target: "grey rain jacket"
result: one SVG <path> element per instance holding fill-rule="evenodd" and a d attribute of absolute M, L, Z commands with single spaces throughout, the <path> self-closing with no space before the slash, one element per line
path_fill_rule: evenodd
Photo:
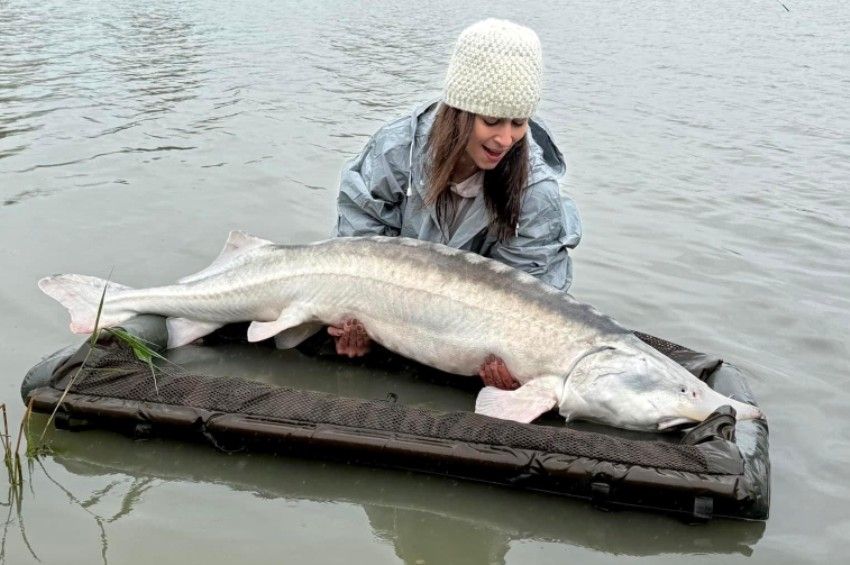
<path fill-rule="evenodd" d="M 346 163 L 342 172 L 338 204 L 337 236 L 383 235 L 409 237 L 443 244 L 489 257 L 529 273 L 565 292 L 572 282 L 571 260 L 567 251 L 580 243 L 581 223 L 574 201 L 560 194 L 558 180 L 565 172 L 564 159 L 544 125 L 537 119 L 529 120 L 529 134 L 531 163 L 528 187 L 522 207 L 516 235 L 502 244 L 489 229 L 489 215 L 481 192 L 475 199 L 462 222 L 448 241 L 437 224 L 434 207 L 423 204 L 427 188 L 423 174 L 426 143 L 439 103 L 433 102 L 416 109 L 412 115 L 387 124 L 372 137 L 358 156 Z"/>

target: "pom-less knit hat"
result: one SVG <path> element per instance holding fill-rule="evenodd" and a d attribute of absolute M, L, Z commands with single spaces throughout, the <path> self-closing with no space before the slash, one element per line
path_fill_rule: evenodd
<path fill-rule="evenodd" d="M 460 34 L 448 67 L 444 90 L 444 102 L 449 106 L 481 115 L 502 118 L 530 118 L 540 98 L 542 75 L 542 51 L 538 37 L 533 30 L 505 20 L 487 19 L 469 26 Z"/>

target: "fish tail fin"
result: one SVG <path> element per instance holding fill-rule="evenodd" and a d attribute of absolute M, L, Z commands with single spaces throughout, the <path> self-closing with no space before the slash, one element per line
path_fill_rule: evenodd
<path fill-rule="evenodd" d="M 115 293 L 131 290 L 129 287 L 94 277 L 72 274 L 55 275 L 41 279 L 38 283 L 39 288 L 46 294 L 57 301 L 68 310 L 71 317 L 70 328 L 72 332 L 80 334 L 88 334 L 94 332 L 96 323 L 101 327 L 109 327 L 122 323 L 137 313 L 132 311 L 115 309 L 110 307 L 106 299 L 114 297 Z M 98 321 L 98 312 L 106 288 L 106 295 Z"/>

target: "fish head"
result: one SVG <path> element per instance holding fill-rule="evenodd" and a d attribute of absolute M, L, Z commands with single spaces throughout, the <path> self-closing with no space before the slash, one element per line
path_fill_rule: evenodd
<path fill-rule="evenodd" d="M 732 405 L 739 419 L 763 418 L 761 411 L 754 406 L 731 399 L 718 393 L 671 359 L 640 342 L 611 344 L 583 357 L 575 366 L 566 380 L 560 410 L 567 418 L 587 419 L 622 428 L 649 431 L 660 431 L 677 429 L 701 422 L 722 405 Z"/>

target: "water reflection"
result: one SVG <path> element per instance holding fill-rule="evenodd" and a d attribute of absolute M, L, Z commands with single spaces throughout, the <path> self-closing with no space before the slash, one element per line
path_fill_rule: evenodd
<path fill-rule="evenodd" d="M 6 551 L 10 528 L 17 524 L 22 542 L 30 556 L 32 556 L 34 560 L 39 561 L 39 557 L 34 550 L 27 534 L 22 509 L 22 501 L 23 495 L 22 484 L 8 486 L 6 502 L 0 502 L 0 506 L 7 507 L 8 511 L 6 517 L 3 527 L 2 536 L 0 539 L 0 563 L 6 563 Z"/>
<path fill-rule="evenodd" d="M 340 504 L 361 506 L 375 538 L 390 542 L 398 558 L 411 565 L 425 563 L 479 564 L 504 563 L 511 545 L 520 541 L 546 542 L 578 546 L 606 553 L 631 555 L 731 553 L 749 555 L 765 530 L 763 523 L 718 522 L 696 527 L 687 526 L 674 519 L 641 513 L 596 511 L 581 502 L 487 486 L 399 472 L 259 455 L 223 455 L 207 447 L 160 440 L 138 443 L 107 432 L 57 433 L 55 439 L 57 453 L 36 468 L 36 475 L 57 466 L 77 477 L 85 477 L 88 490 L 74 492 L 56 482 L 69 500 L 87 512 L 102 531 L 104 563 L 109 536 L 109 525 L 138 511 L 144 512 L 145 496 L 166 483 L 202 484 L 205 489 L 225 488 L 255 494 L 257 501 L 283 499 L 291 506 L 309 502 L 335 502 L 326 511 L 332 515 Z M 99 506 L 117 506 L 118 512 L 100 513 Z M 243 526 L 250 526 L 250 517 L 245 516 Z"/>

